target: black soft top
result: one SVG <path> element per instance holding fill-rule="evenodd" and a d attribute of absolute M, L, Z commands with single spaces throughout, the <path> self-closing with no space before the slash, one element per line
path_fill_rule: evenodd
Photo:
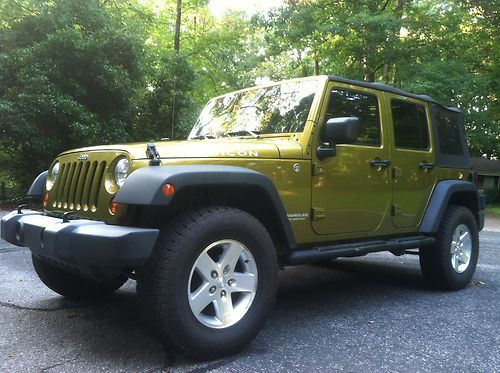
<path fill-rule="evenodd" d="M 458 108 L 452 107 L 447 107 L 441 104 L 431 97 L 427 95 L 419 95 L 402 90 L 382 83 L 374 82 L 367 82 L 348 79 L 332 75 L 328 75 L 329 81 L 333 81 L 341 83 L 350 84 L 363 87 L 377 89 L 377 90 L 384 91 L 404 96 L 421 100 L 436 104 L 440 106 L 445 109 L 455 112 L 460 112 Z"/>
<path fill-rule="evenodd" d="M 417 99 L 428 102 L 429 106 L 432 126 L 436 143 L 436 165 L 441 167 L 464 168 L 469 169 L 472 167 L 468 150 L 463 118 L 458 109 L 453 107 L 446 107 L 427 95 L 418 95 L 381 83 L 372 83 L 347 79 L 335 76 L 328 76 L 329 80 L 341 83 L 375 89 L 392 93 L 399 95 Z"/>

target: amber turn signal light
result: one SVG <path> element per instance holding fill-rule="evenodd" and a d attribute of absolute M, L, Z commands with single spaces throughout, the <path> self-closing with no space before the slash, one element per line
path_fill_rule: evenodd
<path fill-rule="evenodd" d="M 116 215 L 119 211 L 120 208 L 120 204 L 112 200 L 110 204 L 110 212 L 114 215 Z"/>
<path fill-rule="evenodd" d="M 43 206 L 46 206 L 48 202 L 48 193 L 45 193 L 43 197 Z"/>
<path fill-rule="evenodd" d="M 175 190 L 174 185 L 168 183 L 163 185 L 162 190 L 163 195 L 167 196 L 165 197 L 170 197 L 174 194 Z"/>

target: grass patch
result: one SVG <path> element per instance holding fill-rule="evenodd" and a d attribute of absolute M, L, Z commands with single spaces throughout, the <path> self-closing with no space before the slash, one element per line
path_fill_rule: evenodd
<path fill-rule="evenodd" d="M 496 215 L 500 216 L 500 204 L 490 204 L 492 205 L 487 205 L 486 208 L 487 211 Z"/>

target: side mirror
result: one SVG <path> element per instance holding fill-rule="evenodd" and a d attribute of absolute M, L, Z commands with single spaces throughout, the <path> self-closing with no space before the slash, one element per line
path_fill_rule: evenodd
<path fill-rule="evenodd" d="M 336 144 L 352 144 L 356 142 L 358 135 L 359 120 L 355 117 L 341 117 L 337 118 L 332 118 L 327 121 L 322 128 L 320 137 L 323 142 L 330 143 L 334 142 Z"/>
<path fill-rule="evenodd" d="M 323 126 L 321 130 L 320 137 L 321 141 L 328 144 L 328 146 L 320 145 L 317 150 L 317 157 L 321 160 L 327 157 L 334 156 L 336 155 L 336 144 L 353 144 L 356 142 L 358 135 L 359 121 L 357 117 L 339 117 L 329 119 Z"/>

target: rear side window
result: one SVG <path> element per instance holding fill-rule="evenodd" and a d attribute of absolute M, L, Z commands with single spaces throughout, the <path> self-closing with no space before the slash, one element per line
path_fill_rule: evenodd
<path fill-rule="evenodd" d="M 360 92 L 340 89 L 335 89 L 331 90 L 325 121 L 332 118 L 345 117 L 357 117 L 359 120 L 359 133 L 356 145 L 380 146 L 380 127 L 378 103 L 377 97 L 373 95 Z"/>
<path fill-rule="evenodd" d="M 462 156 L 464 155 L 464 149 L 460 133 L 459 123 L 456 115 L 451 115 L 442 111 L 438 111 L 435 117 L 437 128 L 440 152 L 444 154 Z"/>
<path fill-rule="evenodd" d="M 424 106 L 398 100 L 391 100 L 391 106 L 395 140 L 395 145 L 397 148 L 401 148 L 421 150 L 425 150 L 429 149 L 429 138 L 428 125 L 426 113 Z"/>

